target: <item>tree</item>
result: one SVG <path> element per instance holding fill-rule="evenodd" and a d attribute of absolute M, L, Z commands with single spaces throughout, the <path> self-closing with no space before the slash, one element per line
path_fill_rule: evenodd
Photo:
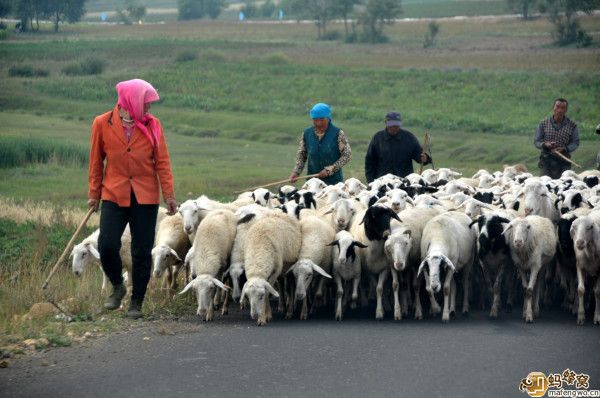
<path fill-rule="evenodd" d="M 178 8 L 178 20 L 187 20 L 198 19 L 202 18 L 205 14 L 204 4 L 203 0 L 177 0 Z"/>
<path fill-rule="evenodd" d="M 215 19 L 219 16 L 221 12 L 224 7 L 224 0 L 205 0 L 205 6 L 206 12 L 211 19 Z"/>
<path fill-rule="evenodd" d="M 560 45 L 567 45 L 573 43 L 577 43 L 581 46 L 587 46 L 591 43 L 592 38 L 586 31 L 582 29 L 577 16 L 577 12 L 583 12 L 590 15 L 595 9 L 600 8 L 600 0 L 547 0 L 543 7 L 548 12 L 550 21 L 554 24 L 554 30 L 553 35 L 556 43 Z"/>
<path fill-rule="evenodd" d="M 348 19 L 349 15 L 352 11 L 355 5 L 360 4 L 361 0 L 337 0 L 336 3 L 337 11 L 344 21 L 345 33 L 345 37 L 348 38 L 349 34 L 348 23 Z"/>
<path fill-rule="evenodd" d="M 146 15 L 146 11 L 147 13 L 146 7 L 142 4 L 137 3 L 135 0 L 128 0 L 126 4 L 127 4 L 126 10 L 130 19 L 134 21 L 141 21 Z"/>
<path fill-rule="evenodd" d="M 392 24 L 402 11 L 401 8 L 401 0 L 368 0 L 364 11 L 360 16 L 359 21 L 363 26 L 365 32 L 366 40 L 373 43 L 384 41 L 386 39 L 383 33 L 384 26 L 387 25 Z"/>
<path fill-rule="evenodd" d="M 8 15 L 12 10 L 13 2 L 10 0 L 0 0 L 0 17 L 4 17 Z"/>
<path fill-rule="evenodd" d="M 521 14 L 524 20 L 528 20 L 529 16 L 529 13 L 532 8 L 536 6 L 538 0 L 507 0 L 509 7 L 517 12 Z"/>
<path fill-rule="evenodd" d="M 68 21 L 69 23 L 73 23 L 79 21 L 85 13 L 85 7 L 84 9 L 85 0 L 46 0 L 43 10 L 43 15 L 51 19 L 54 23 L 54 31 L 58 32 L 60 22 Z"/>
<path fill-rule="evenodd" d="M 23 31 L 34 30 L 33 21 L 36 20 L 37 31 L 39 28 L 39 18 L 44 16 L 45 6 L 44 0 L 18 0 L 16 3 L 16 15 L 20 20 L 20 29 Z"/>
<path fill-rule="evenodd" d="M 425 36 L 425 38 L 423 46 L 424 48 L 428 48 L 434 45 L 435 39 L 440 29 L 440 25 L 434 21 L 431 21 L 428 25 L 428 32 Z"/>

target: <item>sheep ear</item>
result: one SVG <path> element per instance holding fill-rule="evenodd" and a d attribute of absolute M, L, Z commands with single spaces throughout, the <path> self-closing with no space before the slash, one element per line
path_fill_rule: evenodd
<path fill-rule="evenodd" d="M 427 259 L 426 259 L 422 261 L 418 269 L 417 277 L 418 279 L 423 270 L 426 265 L 428 265 Z"/>
<path fill-rule="evenodd" d="M 327 246 L 335 246 L 339 244 L 339 240 L 334 240 L 336 241 L 333 241 L 326 245 Z"/>
<path fill-rule="evenodd" d="M 315 211 L 317 208 L 317 204 L 315 199 L 313 198 L 315 197 L 311 197 L 310 202 L 314 207 Z"/>
<path fill-rule="evenodd" d="M 88 248 L 90 252 L 96 259 L 100 260 L 100 255 L 98 251 L 94 246 L 90 245 L 88 245 Z"/>
<path fill-rule="evenodd" d="M 323 215 L 331 214 L 334 210 L 334 209 L 331 205 L 328 210 L 323 213 Z"/>
<path fill-rule="evenodd" d="M 442 259 L 445 264 L 448 268 L 451 268 L 453 272 L 456 272 L 456 269 L 454 265 L 448 257 L 444 255 L 442 255 Z"/>
<path fill-rule="evenodd" d="M 510 223 L 510 219 L 509 221 L 508 219 L 503 217 L 499 217 L 498 220 L 502 223 Z"/>
<path fill-rule="evenodd" d="M 412 232 L 409 228 L 408 230 L 404 230 L 403 233 L 403 234 L 407 234 L 409 238 L 412 236 Z"/>
<path fill-rule="evenodd" d="M 250 214 L 245 215 L 242 219 L 238 220 L 237 224 L 239 225 L 242 224 L 247 223 L 253 219 L 256 215 L 257 214 L 252 213 Z"/>
<path fill-rule="evenodd" d="M 231 268 L 231 266 L 227 268 L 223 273 L 222 277 L 224 278 L 228 275 L 229 275 Z"/>
<path fill-rule="evenodd" d="M 251 196 L 253 200 L 257 200 L 256 199 L 254 192 L 252 192 Z"/>
<path fill-rule="evenodd" d="M 319 266 L 317 264 L 313 263 L 312 265 L 312 269 L 320 274 L 325 277 L 330 279 L 333 277 L 330 275 L 324 270 Z"/>
<path fill-rule="evenodd" d="M 177 253 L 174 249 L 170 248 L 170 252 L 177 260 L 181 262 L 182 261 L 178 254 Z"/>
<path fill-rule="evenodd" d="M 288 274 L 291 272 L 293 272 L 293 270 L 297 267 L 297 263 L 294 263 L 286 272 L 285 274 L 287 275 Z"/>
<path fill-rule="evenodd" d="M 354 245 L 359 247 L 362 248 L 366 248 L 369 246 L 362 243 L 363 242 L 358 241 L 354 240 L 356 241 L 353 241 Z"/>
<path fill-rule="evenodd" d="M 402 223 L 403 222 L 395 212 L 391 209 L 389 209 L 390 214 L 392 218 L 396 219 L 397 221 Z"/>
<path fill-rule="evenodd" d="M 270 294 L 276 298 L 279 298 L 280 296 L 279 294 L 268 281 L 265 281 L 265 287 L 269 292 Z"/>
<path fill-rule="evenodd" d="M 196 286 L 197 279 L 194 279 L 188 283 L 185 287 L 179 294 L 180 295 L 184 294 L 185 293 L 190 289 Z"/>
<path fill-rule="evenodd" d="M 514 224 L 510 223 L 509 224 L 503 231 L 501 235 L 505 235 L 511 228 L 512 230 L 513 225 Z"/>
<path fill-rule="evenodd" d="M 231 290 L 231 288 L 223 283 L 219 280 L 218 279 L 213 277 L 212 280 L 212 281 L 215 285 L 223 290 Z"/>
<path fill-rule="evenodd" d="M 69 257 L 69 259 L 73 259 L 74 255 L 74 249 L 73 249 L 70 254 Z"/>
<path fill-rule="evenodd" d="M 406 201 L 412 205 L 413 207 L 415 206 L 414 201 L 409 197 L 411 196 L 407 196 L 406 199 Z"/>
<path fill-rule="evenodd" d="M 469 228 L 470 228 L 475 224 L 477 224 L 482 216 L 479 216 L 469 224 Z"/>

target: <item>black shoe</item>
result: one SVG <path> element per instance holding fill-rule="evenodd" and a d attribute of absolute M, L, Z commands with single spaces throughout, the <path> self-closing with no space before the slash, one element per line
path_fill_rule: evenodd
<path fill-rule="evenodd" d="M 109 297 L 106 303 L 104 303 L 104 308 L 110 310 L 114 310 L 120 307 L 122 299 L 127 294 L 127 290 L 123 283 L 119 284 L 120 285 L 113 286 L 113 292 Z"/>
<path fill-rule="evenodd" d="M 126 316 L 129 318 L 134 319 L 138 319 L 142 317 L 143 317 L 142 308 L 142 301 L 140 301 L 132 299 Z"/>

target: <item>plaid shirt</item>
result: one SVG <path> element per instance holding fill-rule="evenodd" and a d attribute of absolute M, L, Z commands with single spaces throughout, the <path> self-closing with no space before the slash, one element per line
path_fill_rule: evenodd
<path fill-rule="evenodd" d="M 329 174 L 330 175 L 334 174 L 351 160 L 352 152 L 346 136 L 344 132 L 340 129 L 338 136 L 338 147 L 341 153 L 339 159 L 331 165 L 325 167 Z M 302 133 L 299 143 L 299 147 L 297 153 L 295 166 L 293 172 L 299 175 L 302 173 L 308 157 L 308 152 L 304 140 L 304 136 Z M 321 139 L 323 136 L 316 135 Z"/>

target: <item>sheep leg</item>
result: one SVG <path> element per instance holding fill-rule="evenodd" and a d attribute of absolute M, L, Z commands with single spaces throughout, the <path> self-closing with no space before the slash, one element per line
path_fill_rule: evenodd
<path fill-rule="evenodd" d="M 430 299 L 431 306 L 430 311 L 430 315 L 436 315 L 440 313 L 441 312 L 441 308 L 436 299 L 432 288 L 431 287 L 430 283 L 429 274 L 427 271 L 424 271 L 425 287 L 426 290 L 429 295 Z"/>
<path fill-rule="evenodd" d="M 493 299 L 489 317 L 493 319 L 497 319 L 500 306 L 501 302 L 501 285 L 502 279 L 504 275 L 504 265 L 501 265 L 496 276 L 493 287 Z"/>
<path fill-rule="evenodd" d="M 284 279 L 284 292 L 286 304 L 286 308 L 285 319 L 290 319 L 293 317 L 293 313 L 295 308 L 295 284 L 290 282 L 286 276 Z"/>
<path fill-rule="evenodd" d="M 165 283 L 166 281 L 166 286 L 164 285 L 162 286 L 171 289 L 173 281 L 173 274 L 172 267 L 169 265 L 167 265 L 166 270 L 166 276 Z"/>
<path fill-rule="evenodd" d="M 578 304 L 577 321 L 577 325 L 583 325 L 585 321 L 584 297 L 585 291 L 585 280 L 584 271 L 579 267 L 577 267 L 577 273 L 578 285 L 577 289 L 578 295 Z"/>
<path fill-rule="evenodd" d="M 180 265 L 176 265 L 175 268 L 171 285 L 170 287 L 172 291 L 175 291 L 177 289 L 178 285 L 177 281 L 179 273 L 182 267 L 182 264 L 178 264 Z"/>
<path fill-rule="evenodd" d="M 401 308 L 401 312 L 402 316 L 407 316 L 408 314 L 408 310 L 409 306 L 410 298 L 409 288 L 406 283 L 406 277 L 401 275 L 401 288 L 400 292 Z"/>
<path fill-rule="evenodd" d="M 540 283 L 536 283 L 534 288 L 533 295 L 533 314 L 534 318 L 540 317 L 539 316 L 539 307 L 540 289 Z"/>
<path fill-rule="evenodd" d="M 230 295 L 228 290 L 223 290 L 224 296 L 223 304 L 222 308 L 221 315 L 227 315 L 228 313 L 229 305 Z"/>
<path fill-rule="evenodd" d="M 343 282 L 338 274 L 336 274 L 335 277 L 335 283 L 337 288 L 336 301 L 335 319 L 339 321 L 343 320 L 342 319 L 342 309 L 343 287 Z"/>
<path fill-rule="evenodd" d="M 302 301 L 302 306 L 300 315 L 300 319 L 302 320 L 306 320 L 308 315 L 308 301 L 307 297 L 306 295 Z"/>
<path fill-rule="evenodd" d="M 598 276 L 595 285 L 594 289 L 595 299 L 595 307 L 594 318 L 593 323 L 596 325 L 600 324 L 600 276 Z"/>
<path fill-rule="evenodd" d="M 443 296 L 444 300 L 443 305 L 442 321 L 445 323 L 449 322 L 450 318 L 450 312 L 449 307 L 450 301 L 450 297 L 451 283 L 452 285 L 454 271 L 452 269 L 448 269 L 446 274 L 444 283 L 443 288 Z"/>
<path fill-rule="evenodd" d="M 418 278 L 415 274 L 413 281 L 413 288 L 415 292 L 415 312 L 414 317 L 416 320 L 420 320 L 423 318 L 421 301 L 420 297 L 420 293 L 421 283 L 420 278 Z"/>
<path fill-rule="evenodd" d="M 266 311 L 265 313 L 266 317 L 266 321 L 269 322 L 272 320 L 272 311 L 270 303 L 269 295 L 268 294 L 265 298 L 265 307 Z"/>
<path fill-rule="evenodd" d="M 209 304 L 206 314 L 206 316 L 205 320 L 208 321 L 212 321 L 214 317 L 214 312 L 216 303 L 215 302 L 217 295 L 216 297 L 216 293 L 212 300 L 213 302 Z"/>
<path fill-rule="evenodd" d="M 103 294 L 107 293 L 108 289 L 108 278 L 104 272 L 102 272 L 103 278 L 102 282 L 101 293 Z"/>
<path fill-rule="evenodd" d="M 392 268 L 390 269 L 392 276 L 392 282 L 394 301 L 394 320 L 401 320 L 402 316 L 401 307 L 399 299 L 399 290 L 398 271 Z"/>
<path fill-rule="evenodd" d="M 514 273 L 511 273 L 509 277 L 508 283 L 508 287 L 506 303 L 506 312 L 510 312 L 512 311 L 514 296 L 515 281 L 515 277 Z"/>
<path fill-rule="evenodd" d="M 377 298 L 376 317 L 377 320 L 382 320 L 384 316 L 383 303 L 383 287 L 389 272 L 387 268 L 380 272 L 376 289 Z"/>
<path fill-rule="evenodd" d="M 258 315 L 257 324 L 259 326 L 263 326 L 267 324 L 267 307 L 269 300 L 268 294 L 267 294 L 262 305 L 262 310 L 259 316 Z"/>
<path fill-rule="evenodd" d="M 533 322 L 533 300 L 534 290 L 538 274 L 541 268 L 541 264 L 534 264 L 531 269 L 529 280 L 526 291 L 526 307 L 525 320 L 528 324 Z"/>
<path fill-rule="evenodd" d="M 455 316 L 456 310 L 456 294 L 457 290 L 456 286 L 456 282 L 454 278 L 451 279 L 450 292 L 450 314 L 451 316 Z"/>
<path fill-rule="evenodd" d="M 354 278 L 353 277 L 352 284 L 353 284 L 352 289 L 352 299 L 350 307 L 353 309 L 357 308 L 358 295 L 358 291 L 360 280 L 360 273 L 359 275 Z"/>
<path fill-rule="evenodd" d="M 462 281 L 463 283 L 463 297 L 462 312 L 463 316 L 468 315 L 470 306 L 469 303 L 469 297 L 470 275 L 470 269 L 466 268 L 468 269 L 463 269 Z M 455 303 L 456 287 L 456 282 L 454 282 L 454 293 L 453 304 Z"/>

